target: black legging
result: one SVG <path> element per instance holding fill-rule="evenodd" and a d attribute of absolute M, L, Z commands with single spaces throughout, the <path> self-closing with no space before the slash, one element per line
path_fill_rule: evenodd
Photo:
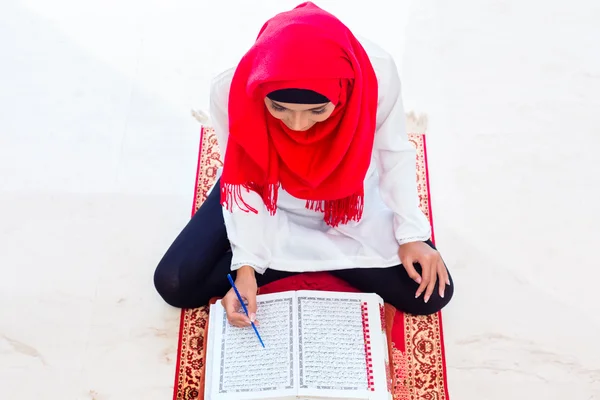
<path fill-rule="evenodd" d="M 211 297 L 223 297 L 230 288 L 226 275 L 231 272 L 230 268 L 232 256 L 219 200 L 219 191 L 214 189 L 167 251 L 155 271 L 154 281 L 157 291 L 168 304 L 181 308 L 193 308 L 208 304 Z M 410 278 L 404 268 L 400 265 L 387 268 L 360 268 L 330 271 L 335 276 L 344 280 L 357 289 L 363 292 L 374 292 L 381 296 L 384 301 L 405 312 L 417 315 L 426 315 L 439 311 L 452 299 L 454 286 L 451 278 L 451 286 L 446 286 L 444 299 L 439 296 L 437 286 L 427 304 L 423 300 L 424 294 L 415 300 L 415 293 L 419 285 Z M 264 274 L 256 274 L 258 287 L 277 280 L 297 273 L 268 269 Z M 421 266 L 415 263 L 415 269 L 421 274 Z M 235 277 L 235 270 L 231 275 Z M 429 246 L 434 246 L 428 241 Z"/>

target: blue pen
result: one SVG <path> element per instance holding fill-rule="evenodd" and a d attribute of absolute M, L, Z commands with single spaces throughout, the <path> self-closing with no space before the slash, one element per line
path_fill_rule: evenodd
<path fill-rule="evenodd" d="M 229 281 L 233 288 L 241 304 L 246 315 L 249 317 L 249 314 L 246 306 L 230 274 L 227 275 Z M 251 320 L 251 324 L 263 348 L 265 348 L 265 346 L 259 333 L 254 323 Z"/>

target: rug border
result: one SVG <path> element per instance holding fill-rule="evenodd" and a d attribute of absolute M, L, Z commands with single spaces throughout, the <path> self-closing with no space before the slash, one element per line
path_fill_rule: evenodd
<path fill-rule="evenodd" d="M 177 352 L 176 369 L 173 392 L 173 400 L 176 400 L 179 393 L 178 388 L 180 373 L 181 357 L 183 341 L 183 337 L 185 314 L 185 309 L 180 309 L 180 323 L 178 337 L 178 345 Z M 198 195 L 198 192 L 197 188 L 201 165 L 201 157 L 203 138 L 205 131 L 204 126 L 201 126 L 199 138 L 199 143 L 198 147 L 196 175 L 194 182 L 194 192 L 192 205 L 191 216 L 195 214 L 195 207 Z"/>
<path fill-rule="evenodd" d="M 178 345 L 177 354 L 176 369 L 174 385 L 173 392 L 173 400 L 177 400 L 177 397 L 179 393 L 178 386 L 180 374 L 181 357 L 183 341 L 184 322 L 185 316 L 185 311 L 183 308 L 180 312 L 180 322 L 178 338 Z"/>
<path fill-rule="evenodd" d="M 432 198 L 430 186 L 429 167 L 426 139 L 426 134 L 422 134 L 423 139 L 423 143 L 425 167 L 426 180 L 427 184 L 428 202 L 428 209 L 432 234 L 431 240 L 435 245 L 434 224 L 432 206 Z M 447 375 L 446 352 L 443 328 L 442 311 L 437 312 L 440 332 L 440 344 L 442 356 L 442 364 L 444 388 L 445 396 L 447 400 L 450 400 L 449 391 L 449 387 Z"/>
<path fill-rule="evenodd" d="M 425 166 L 425 171 L 428 197 L 428 206 L 429 220 L 431 228 L 431 241 L 435 244 L 435 240 L 434 223 L 432 207 L 432 199 L 430 187 L 429 167 L 428 160 L 427 148 L 426 139 L 426 134 L 422 133 L 423 143 L 424 156 Z"/>
<path fill-rule="evenodd" d="M 442 313 L 441 310 L 438 314 L 440 334 L 440 344 L 442 355 L 443 376 L 445 396 L 446 396 L 446 400 L 450 399 L 449 391 L 449 387 L 447 374 L 446 355 L 446 350 L 445 345 L 443 323 Z"/>
<path fill-rule="evenodd" d="M 203 145 L 203 137 L 205 133 L 205 129 L 203 125 L 200 130 L 198 150 L 196 176 L 194 182 L 194 193 L 191 214 L 192 217 L 195 213 L 196 203 L 198 196 L 198 189 L 197 191 L 198 184 L 198 180 L 200 172 L 201 164 L 201 153 Z"/>

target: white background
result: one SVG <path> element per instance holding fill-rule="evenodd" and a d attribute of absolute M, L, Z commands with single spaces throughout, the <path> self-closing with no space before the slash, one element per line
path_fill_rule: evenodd
<path fill-rule="evenodd" d="M 0 0 L 0 399 L 167 399 L 171 398 L 180 312 L 164 304 L 152 287 L 153 268 L 190 215 L 199 129 L 189 110 L 207 108 L 210 77 L 235 63 L 253 41 L 262 23 L 277 12 L 296 6 L 299 1 L 118 0 L 92 1 L 54 0 Z M 357 34 L 368 37 L 392 53 L 400 67 L 406 108 L 429 116 L 428 148 L 437 243 L 454 275 L 457 295 L 444 313 L 450 393 L 457 400 L 555 399 L 600 400 L 600 263 L 597 255 L 600 218 L 600 162 L 596 159 L 600 145 L 600 3 L 593 0 L 482 0 L 358 1 L 324 0 L 316 3 L 337 15 Z"/>

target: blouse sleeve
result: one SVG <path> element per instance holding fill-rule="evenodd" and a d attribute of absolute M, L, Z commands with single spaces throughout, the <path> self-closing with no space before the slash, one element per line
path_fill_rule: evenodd
<path fill-rule="evenodd" d="M 232 261 L 231 270 L 236 270 L 245 265 L 251 266 L 258 273 L 264 273 L 269 266 L 272 255 L 271 246 L 274 241 L 274 236 L 277 231 L 277 214 L 271 217 L 260 197 L 256 192 L 243 192 L 244 201 L 258 211 L 255 213 L 245 211 L 236 206 L 230 211 L 226 207 L 222 210 L 225 224 L 232 251 Z M 229 70 L 214 79 L 211 87 L 210 104 L 211 121 L 216 134 L 223 161 L 229 133 L 227 112 L 229 88 L 233 71 Z"/>
<path fill-rule="evenodd" d="M 394 231 L 397 240 L 400 245 L 411 242 L 428 240 L 431 235 L 431 227 L 419 206 L 416 178 L 416 151 L 413 145 L 409 142 L 405 127 L 406 119 L 401 96 L 401 84 L 396 66 L 392 58 L 388 55 L 381 63 L 377 73 L 380 78 L 379 83 L 379 100 L 377 116 L 377 127 L 374 145 L 374 155 L 379 175 L 380 193 L 384 202 L 394 213 Z"/>

